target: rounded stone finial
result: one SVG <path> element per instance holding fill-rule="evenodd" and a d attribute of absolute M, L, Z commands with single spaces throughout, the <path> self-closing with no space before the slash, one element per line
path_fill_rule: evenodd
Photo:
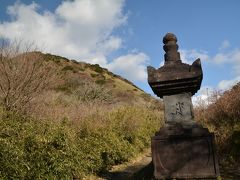
<path fill-rule="evenodd" d="M 168 43 L 166 42 L 173 41 L 176 43 L 177 41 L 177 37 L 172 33 L 168 33 L 164 36 L 163 41 L 163 43 L 166 44 Z"/>

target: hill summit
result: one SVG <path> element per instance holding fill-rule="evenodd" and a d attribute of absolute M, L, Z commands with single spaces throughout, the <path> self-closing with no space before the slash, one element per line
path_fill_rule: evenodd
<path fill-rule="evenodd" d="M 90 64 L 83 62 L 79 62 L 75 60 L 70 60 L 64 57 L 38 52 L 34 52 L 42 56 L 45 63 L 51 64 L 51 68 L 55 75 L 54 81 L 51 89 L 41 94 L 39 98 L 36 98 L 32 107 L 31 112 L 42 112 L 39 114 L 45 115 L 49 113 L 52 119 L 52 114 L 58 114 L 49 111 L 56 109 L 55 111 L 65 112 L 68 117 L 70 113 L 67 109 L 71 111 L 78 109 L 81 105 L 78 104 L 99 104 L 96 106 L 104 106 L 113 107 L 121 105 L 134 105 L 148 107 L 155 109 L 162 109 L 162 105 L 161 101 L 154 98 L 149 94 L 146 93 L 131 82 L 124 78 L 111 72 L 105 68 L 103 68 L 97 64 Z"/>

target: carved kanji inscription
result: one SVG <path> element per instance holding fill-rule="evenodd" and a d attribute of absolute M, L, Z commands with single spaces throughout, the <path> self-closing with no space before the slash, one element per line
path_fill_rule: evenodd
<path fill-rule="evenodd" d="M 166 123 L 175 121 L 178 122 L 189 121 L 193 120 L 192 105 L 191 98 L 191 94 L 189 93 L 184 93 L 180 94 L 168 96 L 165 96 L 163 97 L 165 109 L 165 119 Z"/>

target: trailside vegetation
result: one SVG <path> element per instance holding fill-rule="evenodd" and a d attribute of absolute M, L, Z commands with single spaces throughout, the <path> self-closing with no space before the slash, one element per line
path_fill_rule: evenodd
<path fill-rule="evenodd" d="M 74 177 L 82 178 L 88 174 L 99 173 L 108 169 L 112 166 L 129 160 L 132 157 L 143 150 L 150 145 L 150 137 L 156 132 L 162 121 L 162 114 L 153 110 L 140 107 L 135 107 L 126 106 L 119 107 L 110 111 L 100 112 L 95 112 L 77 122 L 73 122 L 67 118 L 56 122 L 49 120 L 42 121 L 38 119 L 22 117 L 22 116 L 14 113 L 3 111 L 0 114 L 0 179 L 71 179 Z"/>
<path fill-rule="evenodd" d="M 220 154 L 221 159 L 227 160 L 233 163 L 240 163 L 240 95 L 239 97 L 240 91 L 240 83 L 238 83 L 229 90 L 224 92 L 223 94 L 219 94 L 218 92 L 214 93 L 212 97 L 210 97 L 211 101 L 211 104 L 207 106 L 199 106 L 195 109 L 195 113 L 196 119 L 204 125 L 208 127 L 211 131 L 215 133 L 218 150 Z"/>
<path fill-rule="evenodd" d="M 162 103 L 144 92 L 126 80 L 97 65 L 92 65 L 82 62 L 72 61 L 62 57 L 42 53 L 31 49 L 32 45 L 23 47 L 20 42 L 15 44 L 4 43 L 0 50 L 0 161 L 0 179 L 72 179 L 77 178 L 81 179 L 90 174 L 97 174 L 107 170 L 114 165 L 127 161 L 146 148 L 150 146 L 150 138 L 160 127 L 162 123 Z"/>

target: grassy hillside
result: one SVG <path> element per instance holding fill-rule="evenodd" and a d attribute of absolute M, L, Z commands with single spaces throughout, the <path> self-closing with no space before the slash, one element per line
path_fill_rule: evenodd
<path fill-rule="evenodd" d="M 154 98 L 149 95 L 129 81 L 119 76 L 114 74 L 106 69 L 101 67 L 97 64 L 93 65 L 82 62 L 78 62 L 74 60 L 69 60 L 65 58 L 58 56 L 47 54 L 41 54 L 47 63 L 50 63 L 56 74 L 58 74 L 54 81 L 54 85 L 46 91 L 40 93 L 40 95 L 33 99 L 28 109 L 28 111 L 36 117 L 56 119 L 63 118 L 69 118 L 73 121 L 78 121 L 79 117 L 91 113 L 99 107 L 104 107 L 110 110 L 119 106 L 129 105 L 134 106 L 140 106 L 148 108 L 162 110 L 163 106 L 161 101 Z"/>
<path fill-rule="evenodd" d="M 0 71 L 2 79 L 0 81 L 1 86 L 6 89 L 7 95 L 1 90 L 0 100 L 0 179 L 72 179 L 77 177 L 81 179 L 89 174 L 102 172 L 110 168 L 114 165 L 127 161 L 150 145 L 150 137 L 158 130 L 162 123 L 162 103 L 144 92 L 127 80 L 104 69 L 99 66 L 71 60 L 54 55 L 38 53 L 34 52 L 30 57 L 22 55 L 14 57 L 14 61 L 8 61 L 4 64 L 5 60 L 10 60 L 5 57 L 1 59 L 4 66 L 0 65 L 0 69 L 5 67 L 6 71 Z M 34 64 L 36 54 L 42 58 L 39 67 Z M 17 59 L 24 59 L 23 63 Z M 3 77 L 7 77 L 5 82 Z M 38 67 L 42 70 L 38 71 Z"/>
<path fill-rule="evenodd" d="M 69 60 L 65 58 L 58 56 L 47 54 L 43 54 L 45 60 L 54 62 L 60 70 L 60 74 L 64 82 L 58 86 L 58 90 L 64 92 L 68 92 L 73 93 L 74 90 L 85 83 L 91 83 L 96 84 L 105 88 L 111 91 L 113 97 L 118 99 L 119 101 L 123 101 L 128 103 L 132 103 L 137 102 L 142 99 L 146 100 L 146 98 L 150 98 L 147 100 L 151 100 L 150 96 L 148 95 L 139 88 L 129 81 L 111 72 L 106 69 L 101 67 L 97 64 L 94 65 L 82 62 L 78 62 L 74 60 Z"/>

